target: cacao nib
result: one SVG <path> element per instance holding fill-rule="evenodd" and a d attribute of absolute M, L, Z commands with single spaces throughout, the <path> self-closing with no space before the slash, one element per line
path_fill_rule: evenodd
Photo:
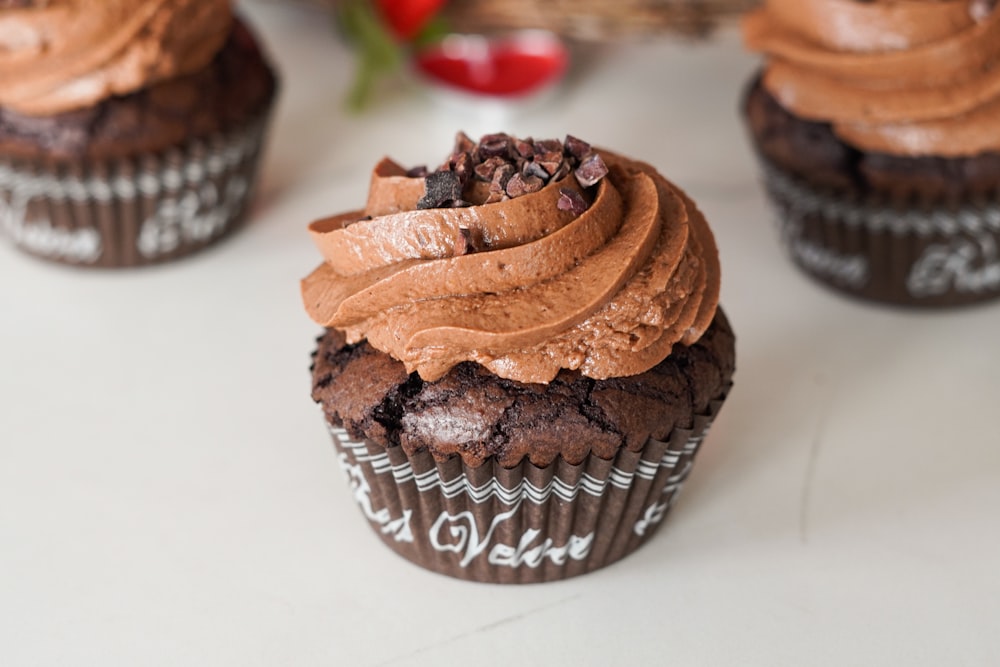
<path fill-rule="evenodd" d="M 471 154 L 467 152 L 463 152 L 454 155 L 450 161 L 451 170 L 459 177 L 460 182 L 464 185 L 473 174 L 473 160 Z"/>
<path fill-rule="evenodd" d="M 539 191 L 543 187 L 544 183 L 542 179 L 536 176 L 523 176 L 520 174 L 514 174 L 507 183 L 506 192 L 511 198 Z"/>
<path fill-rule="evenodd" d="M 510 139 L 509 135 L 501 133 L 484 135 L 480 141 L 478 151 L 480 160 L 484 160 L 493 157 L 510 158 Z"/>
<path fill-rule="evenodd" d="M 509 163 L 499 157 L 492 157 L 474 167 L 474 174 L 481 180 L 488 182 L 492 181 L 494 174 L 498 168 Z"/>
<path fill-rule="evenodd" d="M 590 144 L 571 135 L 567 134 L 565 140 L 565 151 L 567 155 L 577 159 L 578 160 L 583 160 L 591 150 L 591 146 Z"/>
<path fill-rule="evenodd" d="M 462 131 L 459 131 L 456 135 L 454 146 L 452 153 L 472 153 L 476 146 L 475 142 Z"/>
<path fill-rule="evenodd" d="M 564 178 L 570 173 L 571 169 L 570 165 L 568 161 L 564 160 L 560 164 L 558 168 L 552 176 L 552 181 L 558 181 Z"/>
<path fill-rule="evenodd" d="M 519 171 L 524 176 L 535 176 L 545 181 L 549 180 L 550 174 L 542 164 L 534 161 L 525 161 Z"/>
<path fill-rule="evenodd" d="M 453 207 L 496 202 L 539 191 L 549 183 L 560 180 L 572 172 L 583 187 L 592 187 L 608 174 L 608 168 L 589 143 L 571 135 L 566 135 L 565 141 L 554 139 L 522 139 L 503 133 L 485 134 L 475 143 L 463 132 L 457 132 L 453 152 L 435 172 L 427 173 L 426 167 L 416 167 L 407 173 L 413 177 L 424 176 L 427 191 L 418 204 L 418 208 Z M 576 193 L 575 198 L 565 194 L 560 206 L 576 212 L 587 206 L 585 198 Z"/>
<path fill-rule="evenodd" d="M 557 203 L 558 210 L 571 211 L 578 216 L 588 209 L 589 205 L 578 191 L 568 188 L 560 188 L 560 197 Z"/>
<path fill-rule="evenodd" d="M 565 161 L 561 153 L 549 152 L 536 157 L 535 161 L 541 165 L 548 175 L 552 175 L 556 173 L 564 162 Z"/>
<path fill-rule="evenodd" d="M 584 159 L 574 173 L 580 185 L 584 187 L 590 187 L 596 184 L 608 174 L 608 169 L 600 155 L 597 153 L 592 153 Z"/>
<path fill-rule="evenodd" d="M 544 140 L 536 140 L 534 143 L 536 154 L 539 152 L 550 153 L 557 153 L 562 156 L 563 149 L 563 145 L 561 141 L 557 139 L 548 139 Z"/>
<path fill-rule="evenodd" d="M 526 159 L 531 159 L 534 155 L 535 151 L 534 150 L 533 140 L 529 139 L 525 140 L 517 139 L 514 140 L 514 146 L 515 150 L 520 157 Z"/>

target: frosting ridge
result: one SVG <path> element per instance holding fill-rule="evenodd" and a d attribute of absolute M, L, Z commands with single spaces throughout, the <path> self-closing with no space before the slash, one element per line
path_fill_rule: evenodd
<path fill-rule="evenodd" d="M 899 155 L 968 156 L 1000 149 L 1000 116 L 992 112 L 1000 102 L 1000 11 L 976 12 L 974 0 L 944 0 L 937 2 L 913 0 L 878 0 L 864 3 L 847 0 L 768 0 L 765 5 L 746 16 L 742 25 L 746 46 L 767 56 L 762 85 L 786 108 L 804 119 L 831 123 L 834 132 L 842 139 L 862 149 Z"/>
<path fill-rule="evenodd" d="M 373 172 L 366 209 L 314 222 L 309 229 L 325 261 L 301 283 L 306 312 L 320 324 L 343 331 L 351 343 L 364 339 L 431 382 L 459 363 L 472 360 L 502 377 L 525 382 L 550 382 L 563 367 L 597 379 L 638 374 L 663 361 L 675 344 L 691 345 L 709 326 L 718 304 L 719 270 L 715 241 L 703 217 L 687 196 L 648 165 L 602 150 L 596 152 L 606 166 L 606 176 L 591 186 L 562 169 L 532 191 L 488 203 L 476 200 L 477 180 L 470 179 L 462 194 L 473 198 L 456 207 L 417 208 L 425 189 L 425 178 L 409 176 L 396 164 L 384 159 Z M 569 206 L 567 199 L 585 203 Z"/>
<path fill-rule="evenodd" d="M 207 65 L 223 45 L 233 18 L 230 0 L 103 0 L 97 3 L 78 0 L 52 0 L 33 7 L 5 10 L 0 15 L 0 105 L 27 115 L 51 115 L 92 105 L 110 96 L 130 93 L 156 82 L 193 72 Z"/>

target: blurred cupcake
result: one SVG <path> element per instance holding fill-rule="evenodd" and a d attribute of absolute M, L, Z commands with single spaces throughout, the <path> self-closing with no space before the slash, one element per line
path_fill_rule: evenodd
<path fill-rule="evenodd" d="M 900 305 L 949 306 L 991 299 L 1000 293 L 1000 13 L 991 1 L 891 2 L 853 2 L 845 0 L 770 0 L 743 21 L 747 46 L 766 55 L 761 74 L 749 85 L 743 107 L 752 139 L 762 163 L 767 190 L 776 208 L 786 246 L 797 265 L 823 283 L 858 297 Z"/>
<path fill-rule="evenodd" d="M 718 305 L 719 263 L 713 236 L 700 212 L 684 193 L 648 166 L 568 137 L 564 140 L 522 140 L 503 134 L 486 135 L 477 143 L 460 134 L 451 155 L 440 168 L 406 170 L 386 158 L 375 167 L 365 208 L 315 222 L 309 228 L 325 261 L 301 285 L 308 315 L 328 330 L 320 339 L 313 369 L 313 398 L 321 404 L 356 500 L 380 538 L 397 553 L 426 568 L 458 578 L 505 583 L 552 581 L 588 572 L 620 559 L 648 539 L 667 512 L 701 442 L 730 388 L 735 356 L 733 332 Z"/>
<path fill-rule="evenodd" d="M 235 227 L 247 208 L 276 87 L 275 77 L 249 31 L 234 15 L 227 0 L 134 0 L 94 3 L 13 1 L 0 10 L 0 230 L 24 251 L 52 261 L 81 266 L 120 267 L 150 264 L 177 258 L 218 240 Z"/>

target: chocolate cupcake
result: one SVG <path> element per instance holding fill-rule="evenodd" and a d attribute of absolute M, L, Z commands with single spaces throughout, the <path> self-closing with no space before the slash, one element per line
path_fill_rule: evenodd
<path fill-rule="evenodd" d="M 44 259 L 79 266 L 121 267 L 151 264 L 177 258 L 213 243 L 234 229 L 245 213 L 254 182 L 276 87 L 275 76 L 253 37 L 226 0 L 133 0 L 111 3 L 25 2 L 2 3 L 0 13 L 0 230 L 22 249 Z"/>
<path fill-rule="evenodd" d="M 301 285 L 308 314 L 325 328 L 313 364 L 313 399 L 320 402 L 356 499 L 378 535 L 397 553 L 426 568 L 458 578 L 504 583 L 551 581 L 589 572 L 622 558 L 650 538 L 669 509 L 707 430 L 730 389 L 735 357 L 733 332 L 718 306 L 719 270 L 715 241 L 701 213 L 684 193 L 648 166 L 577 140 L 523 140 L 497 133 L 473 142 L 460 133 L 452 154 L 439 169 L 405 169 L 386 158 L 375 167 L 365 208 L 312 223 L 310 231 L 325 260 Z"/>
<path fill-rule="evenodd" d="M 782 238 L 796 265 L 821 282 L 852 295 L 881 302 L 911 306 L 941 307 L 983 301 L 1000 295 L 1000 15 L 993 2 L 958 0 L 935 2 L 855 2 L 844 0 L 771 0 L 745 18 L 743 26 L 747 46 L 767 56 L 761 72 L 748 86 L 743 107 L 752 141 L 762 164 L 766 189 L 779 217 Z"/>

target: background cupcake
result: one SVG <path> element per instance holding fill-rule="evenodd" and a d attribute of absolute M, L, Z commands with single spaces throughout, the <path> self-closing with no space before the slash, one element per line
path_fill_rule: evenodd
<path fill-rule="evenodd" d="M 365 209 L 314 222 L 310 230 L 325 260 L 301 285 L 309 316 L 329 329 L 320 339 L 313 370 L 313 396 L 322 406 L 358 503 L 387 546 L 420 565 L 455 577 L 495 582 L 532 582 L 559 579 L 597 569 L 626 555 L 648 539 L 665 514 L 708 427 L 729 390 L 734 367 L 734 337 L 718 305 L 719 269 L 714 239 L 702 215 L 685 194 L 648 166 L 576 140 L 525 140 L 498 133 L 474 142 L 460 134 L 450 158 L 437 170 L 405 170 L 387 158 L 375 167 Z"/>
<path fill-rule="evenodd" d="M 233 15 L 230 1 L 221 0 L 124 1 L 111 3 L 25 2 L 4 3 L 0 16 L 0 228 L 18 247 L 45 259 L 82 266 L 135 266 L 177 258 L 215 241 L 231 231 L 246 209 L 277 83 L 248 29 Z"/>
<path fill-rule="evenodd" d="M 752 138 L 763 165 L 767 189 L 778 211 L 783 239 L 797 265 L 824 283 L 864 298 L 905 305 L 944 306 L 990 299 L 1000 293 L 1000 17 L 992 2 L 960 0 L 941 2 L 850 2 L 843 0 L 771 0 L 744 20 L 744 35 L 748 47 L 767 56 L 761 75 L 748 88 L 744 109 Z"/>

